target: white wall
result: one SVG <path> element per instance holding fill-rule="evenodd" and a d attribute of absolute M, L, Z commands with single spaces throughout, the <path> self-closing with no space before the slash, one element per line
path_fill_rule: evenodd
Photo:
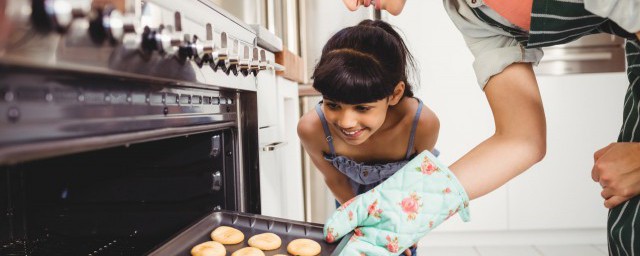
<path fill-rule="evenodd" d="M 306 40 L 302 40 L 307 44 L 303 47 L 303 55 L 306 62 L 307 73 L 310 77 L 313 72 L 313 69 L 320 57 L 322 48 L 331 36 L 344 27 L 355 25 L 362 20 L 368 18 L 371 14 L 370 9 L 361 8 L 354 12 L 350 12 L 344 5 L 342 1 L 338 0 L 322 0 L 318 1 L 304 1 L 305 14 L 304 21 L 305 25 L 304 29 L 306 33 Z"/>

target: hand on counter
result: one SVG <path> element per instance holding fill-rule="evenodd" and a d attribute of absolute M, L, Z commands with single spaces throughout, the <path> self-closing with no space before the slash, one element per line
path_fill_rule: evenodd
<path fill-rule="evenodd" d="M 328 242 L 333 242 L 353 230 L 354 234 L 339 255 L 359 255 L 363 253 L 367 255 L 397 255 L 413 245 L 430 231 L 447 219 L 459 212 L 461 217 L 465 221 L 469 221 L 468 203 L 469 199 L 464 189 L 450 170 L 442 164 L 428 151 L 423 151 L 388 179 L 373 189 L 346 202 L 329 218 L 324 227 L 325 237 Z"/>
<path fill-rule="evenodd" d="M 612 208 L 640 194 L 640 143 L 628 142 L 623 143 L 613 143 L 595 152 L 594 157 L 594 165 L 592 171 L 592 177 L 594 181 L 599 182 L 602 188 L 601 196 L 605 199 L 604 205 L 608 208 Z"/>

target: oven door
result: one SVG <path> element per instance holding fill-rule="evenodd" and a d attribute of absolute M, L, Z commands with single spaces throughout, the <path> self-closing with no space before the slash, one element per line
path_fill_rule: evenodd
<path fill-rule="evenodd" d="M 2 167 L 0 179 L 0 189 L 11 192 L 0 203 L 4 208 L 6 214 L 0 215 L 2 225 L 0 255 L 142 255 L 195 221 L 215 210 L 235 208 L 234 182 L 235 178 L 234 129 L 228 128 L 218 130 L 139 143 L 33 161 Z"/>

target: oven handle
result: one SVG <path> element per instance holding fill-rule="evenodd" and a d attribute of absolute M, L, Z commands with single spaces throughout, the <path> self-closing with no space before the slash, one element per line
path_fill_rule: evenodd
<path fill-rule="evenodd" d="M 275 142 L 270 144 L 269 144 L 263 147 L 262 146 L 262 151 L 273 151 L 277 149 L 282 147 L 283 146 L 287 145 L 287 142 Z"/>
<path fill-rule="evenodd" d="M 271 63 L 267 65 L 267 69 L 271 69 L 277 71 L 285 71 L 286 68 L 284 66 L 277 63 Z"/>
<path fill-rule="evenodd" d="M 212 175 L 212 188 L 211 186 L 212 191 L 220 191 L 220 190 L 222 187 L 223 179 L 222 181 L 222 176 L 220 171 L 215 171 Z"/>

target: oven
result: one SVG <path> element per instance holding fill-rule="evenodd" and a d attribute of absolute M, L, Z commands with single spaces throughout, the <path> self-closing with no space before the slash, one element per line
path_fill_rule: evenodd
<path fill-rule="evenodd" d="M 274 53 L 265 50 L 254 29 L 207 0 L 131 0 L 4 0 L 0 5 L 0 255 L 190 255 L 191 247 L 209 240 L 212 229 L 221 225 L 234 226 L 247 236 L 264 232 L 277 233 L 282 239 L 283 247 L 265 254 L 286 253 L 286 243 L 297 238 L 308 238 L 320 242 L 325 256 L 340 251 L 341 245 L 324 243 L 321 224 L 295 221 L 261 215 L 260 195 L 257 88 L 275 88 L 264 84 L 275 79 Z M 228 254 L 247 244 L 246 238 L 243 243 L 226 247 Z"/>
<path fill-rule="evenodd" d="M 264 71 L 272 68 L 273 54 L 259 47 L 253 30 L 208 1 L 182 0 L 178 3 L 168 0 L 139 1 L 41 0 L 7 0 L 0 4 L 0 178 L 0 255 L 142 255 L 150 252 L 203 218 L 219 211 L 248 214 L 260 214 L 258 158 L 257 95 L 258 77 L 275 73 Z"/>
<path fill-rule="evenodd" d="M 26 162 L 120 146 L 128 148 L 133 144 L 208 133 L 212 147 L 222 147 L 224 137 L 228 143 L 225 154 L 232 160 L 223 166 L 216 166 L 216 171 L 234 173 L 235 202 L 228 202 L 227 208 L 258 213 L 260 206 L 251 202 L 259 195 L 251 189 L 258 178 L 251 176 L 257 168 L 257 124 L 256 87 L 260 71 L 268 68 L 273 55 L 256 46 L 255 32 L 250 27 L 235 20 L 206 0 L 184 0 L 179 6 L 168 0 L 145 1 L 135 0 L 11 0 L 2 2 L 2 31 L 0 39 L 0 104 L 5 117 L 0 120 L 3 129 L 0 135 L 0 165 L 17 166 Z M 156 151 L 183 151 L 174 147 Z"/>

